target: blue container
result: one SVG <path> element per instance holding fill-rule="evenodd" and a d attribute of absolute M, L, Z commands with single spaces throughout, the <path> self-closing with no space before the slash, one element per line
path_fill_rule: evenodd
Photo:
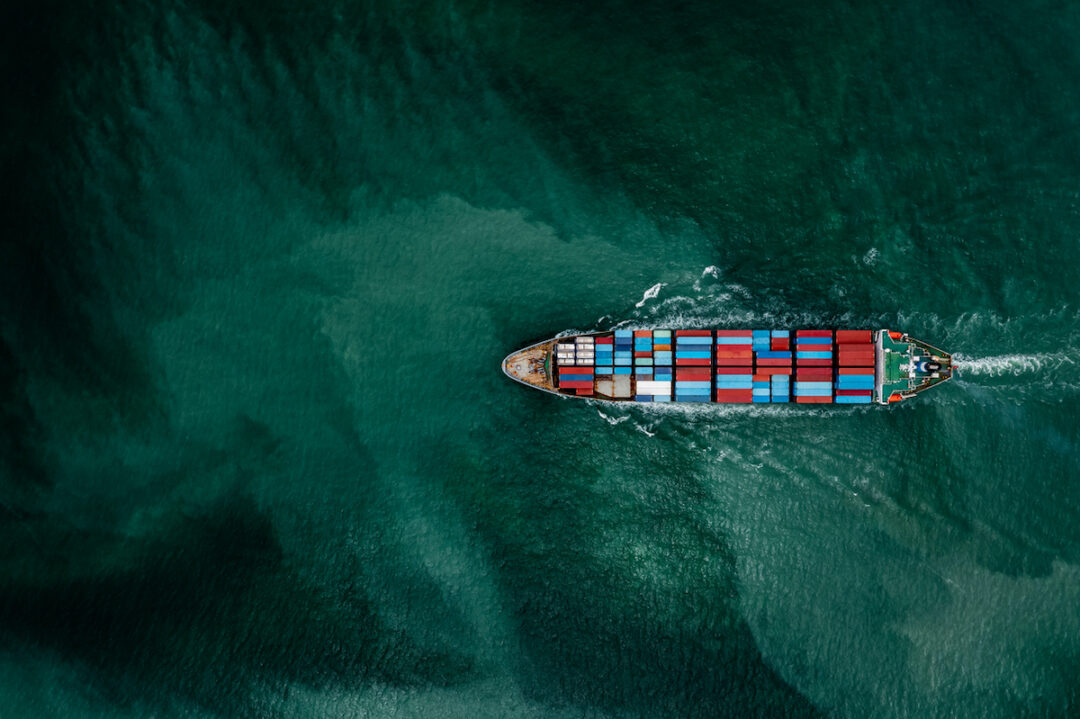
<path fill-rule="evenodd" d="M 834 397 L 834 402 L 838 404 L 869 404 L 873 401 L 871 396 L 854 396 L 842 395 Z"/>
<path fill-rule="evenodd" d="M 654 398 L 650 395 L 637 395 L 633 398 L 637 402 L 652 402 Z"/>
<path fill-rule="evenodd" d="M 710 393 L 710 388 L 707 387 L 703 388 L 689 388 L 675 387 L 675 394 L 678 396 L 687 395 L 685 396 L 696 395 L 703 395 L 708 396 Z"/>
<path fill-rule="evenodd" d="M 795 381 L 795 388 L 820 389 L 830 389 L 832 385 L 829 381 Z"/>
<path fill-rule="evenodd" d="M 789 351 L 761 351 L 757 353 L 758 358 L 765 359 L 790 359 L 793 354 Z"/>
<path fill-rule="evenodd" d="M 653 333 L 654 338 L 670 338 L 671 334 L 671 330 L 654 330 Z"/>
<path fill-rule="evenodd" d="M 632 374 L 632 368 L 627 366 L 616 366 L 614 369 L 614 375 L 628 375 Z M 619 365 L 618 361 L 616 361 L 616 365 Z"/>
<path fill-rule="evenodd" d="M 757 388 L 752 389 L 752 397 L 770 397 L 770 392 L 768 388 L 763 389 Z"/>
<path fill-rule="evenodd" d="M 676 401 L 681 402 L 687 402 L 708 403 L 711 398 L 707 395 L 680 395 L 676 396 Z"/>
<path fill-rule="evenodd" d="M 770 335 L 775 338 L 786 338 L 790 336 L 790 331 L 786 330 L 773 330 Z"/>
<path fill-rule="evenodd" d="M 615 330 L 613 335 L 617 338 L 633 338 L 633 330 Z"/>
<path fill-rule="evenodd" d="M 653 363 L 653 358 L 634 358 L 634 366 L 651 366 Z"/>
<path fill-rule="evenodd" d="M 707 351 L 688 351 L 678 350 L 675 355 L 676 359 L 682 358 L 685 359 L 709 359 L 711 354 Z"/>
<path fill-rule="evenodd" d="M 672 398 L 668 395 L 652 395 L 653 401 L 656 402 L 670 402 Z"/>
<path fill-rule="evenodd" d="M 645 379 L 651 380 L 653 376 L 651 369 L 647 368 L 635 368 L 635 377 Z"/>
<path fill-rule="evenodd" d="M 752 384 L 748 382 L 744 383 L 734 382 L 725 382 L 717 381 L 715 385 L 715 389 L 752 389 Z"/>
<path fill-rule="evenodd" d="M 675 385 L 676 389 L 685 388 L 703 388 L 708 389 L 711 385 L 711 383 L 707 381 L 676 381 Z"/>
<path fill-rule="evenodd" d="M 832 359 L 832 351 L 796 351 L 796 358 L 801 359 Z"/>
<path fill-rule="evenodd" d="M 615 358 L 628 358 L 632 357 L 632 351 L 627 351 L 617 350 L 613 353 Z"/>
<path fill-rule="evenodd" d="M 771 398 L 771 403 L 789 403 L 790 399 L 788 395 L 777 395 L 773 394 Z"/>
<path fill-rule="evenodd" d="M 712 338 L 707 336 L 690 336 L 686 337 L 680 336 L 676 338 L 676 345 L 708 345 L 712 343 Z"/>
<path fill-rule="evenodd" d="M 866 377 L 866 379 L 847 379 L 848 376 L 842 376 L 836 381 L 836 386 L 842 389 L 873 389 L 875 385 L 874 379 L 869 376 L 858 376 L 861 377 Z"/>
<path fill-rule="evenodd" d="M 830 338 L 826 337 L 797 337 L 795 341 L 797 345 L 831 345 L 834 341 Z"/>
<path fill-rule="evenodd" d="M 609 366 L 598 366 L 596 369 L 596 375 L 609 375 L 613 374 L 613 368 Z"/>
<path fill-rule="evenodd" d="M 770 330 L 752 330 L 752 336 L 756 338 L 760 337 L 769 338 L 770 336 Z"/>
<path fill-rule="evenodd" d="M 717 337 L 714 344 L 721 345 L 743 345 L 752 344 L 752 337 L 731 337 L 726 336 L 722 337 Z"/>
<path fill-rule="evenodd" d="M 796 386 L 793 394 L 797 397 L 801 396 L 808 397 L 828 397 L 832 395 L 831 389 L 803 388 Z"/>
<path fill-rule="evenodd" d="M 614 360 L 614 365 L 619 366 L 627 366 L 631 365 L 631 358 L 626 358 L 616 357 Z"/>
<path fill-rule="evenodd" d="M 756 395 L 752 397 L 752 403 L 769 403 L 771 400 L 768 395 L 762 396 L 758 396 Z"/>

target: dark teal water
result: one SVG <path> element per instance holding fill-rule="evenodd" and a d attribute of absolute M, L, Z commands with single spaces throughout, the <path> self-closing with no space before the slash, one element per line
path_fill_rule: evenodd
<path fill-rule="evenodd" d="M 5 226 L 0 274 L 0 717 L 1068 717 L 1080 712 L 1080 117 L 1080 9 L 1064 2 L 884 3 L 174 2 L 49 3 L 2 11 Z M 894 327 L 959 354 L 960 379 L 897 408 L 624 408 L 555 399 L 505 380 L 498 363 L 509 350 L 562 331 L 615 325 Z"/>

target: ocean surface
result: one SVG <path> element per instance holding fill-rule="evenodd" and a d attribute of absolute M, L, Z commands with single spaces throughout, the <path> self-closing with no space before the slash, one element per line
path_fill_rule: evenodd
<path fill-rule="evenodd" d="M 10 4 L 0 11 L 4 228 L 0 264 L 0 717 L 512 717 L 1077 717 L 1080 702 L 1080 4 L 1059 2 L 471 2 L 91 1 Z M 510 351 L 559 332 L 615 327 L 898 328 L 957 354 L 958 379 L 893 408 L 629 407 L 557 399 L 506 380 L 498 363 Z"/>

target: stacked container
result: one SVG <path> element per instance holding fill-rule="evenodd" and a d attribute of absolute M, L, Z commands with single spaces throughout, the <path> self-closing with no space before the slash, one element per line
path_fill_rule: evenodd
<path fill-rule="evenodd" d="M 653 342 L 654 382 L 657 383 L 651 396 L 653 402 L 671 402 L 673 377 L 672 374 L 673 355 L 672 346 L 672 336 L 670 330 L 653 330 Z"/>
<path fill-rule="evenodd" d="M 633 350 L 634 374 L 636 386 L 635 395 L 635 400 L 641 402 L 651 402 L 653 393 L 647 389 L 653 381 L 653 369 L 652 332 L 648 330 L 638 330 L 633 333 Z"/>
<path fill-rule="evenodd" d="M 710 378 L 711 368 L 704 366 L 698 367 L 677 367 L 675 373 L 675 400 L 681 402 L 710 402 L 711 382 Z"/>
<path fill-rule="evenodd" d="M 752 330 L 717 330 L 714 347 L 715 381 L 714 401 L 724 403 L 749 403 L 754 401 L 753 352 L 754 337 Z"/>
<path fill-rule="evenodd" d="M 872 331 L 852 330 L 839 330 L 836 334 L 838 349 L 839 373 L 836 379 L 836 403 L 851 404 L 871 404 L 875 383 L 875 348 Z"/>
<path fill-rule="evenodd" d="M 557 365 L 562 366 L 573 366 L 575 363 L 575 347 L 574 343 L 557 343 L 556 348 Z"/>
<path fill-rule="evenodd" d="M 630 375 L 633 361 L 633 332 L 629 330 L 615 330 L 614 335 L 614 375 Z"/>
<path fill-rule="evenodd" d="M 794 385 L 794 395 L 796 403 L 832 403 L 833 370 L 833 342 L 831 330 L 800 330 L 796 332 L 795 344 L 796 377 Z"/>
<path fill-rule="evenodd" d="M 595 349 L 596 353 L 595 362 L 597 375 L 609 375 L 613 374 L 613 347 L 614 339 L 610 336 L 598 337 L 595 340 Z"/>
<path fill-rule="evenodd" d="M 755 403 L 769 403 L 771 395 L 770 386 L 771 386 L 770 375 L 758 374 L 752 375 L 752 401 Z"/>
<path fill-rule="evenodd" d="M 702 366 L 707 367 L 711 365 L 711 356 L 712 332 L 708 330 L 678 330 L 675 334 L 675 362 L 677 366 Z"/>
<path fill-rule="evenodd" d="M 593 395 L 594 367 L 572 367 L 560 366 L 558 369 L 560 389 L 573 389 L 579 395 Z"/>
<path fill-rule="evenodd" d="M 786 403 L 790 402 L 790 375 L 786 374 L 773 374 L 771 377 L 770 398 L 772 403 Z"/>

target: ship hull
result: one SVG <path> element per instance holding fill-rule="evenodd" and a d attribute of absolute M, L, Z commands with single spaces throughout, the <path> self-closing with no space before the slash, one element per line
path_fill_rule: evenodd
<path fill-rule="evenodd" d="M 724 404 L 824 404 L 837 405 L 888 404 L 902 401 L 952 378 L 952 355 L 902 333 L 888 330 L 800 329 L 796 330 L 650 329 L 646 330 L 619 330 L 563 336 L 535 343 L 509 355 L 501 365 L 505 374 L 519 383 L 559 396 L 611 402 Z"/>

